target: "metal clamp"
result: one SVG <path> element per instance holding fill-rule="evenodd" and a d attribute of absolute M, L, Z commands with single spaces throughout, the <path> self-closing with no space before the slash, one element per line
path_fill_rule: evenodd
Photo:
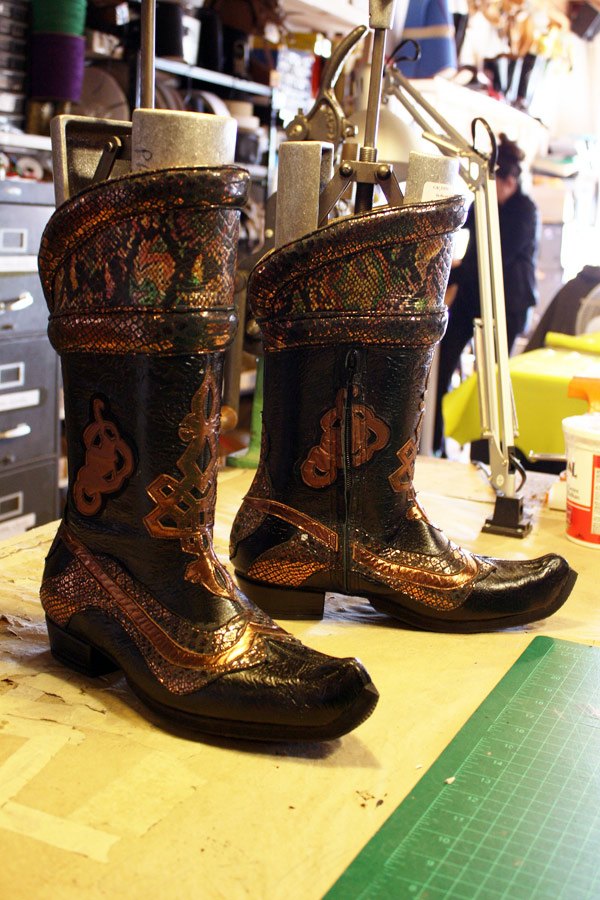
<path fill-rule="evenodd" d="M 287 139 L 295 141 L 310 140 L 330 142 L 337 148 L 342 141 L 355 136 L 358 129 L 346 116 L 334 92 L 335 85 L 343 68 L 346 58 L 352 49 L 364 36 L 368 29 L 364 26 L 359 26 L 351 32 L 336 46 L 323 71 L 318 94 L 310 111 L 306 115 L 301 112 L 286 126 Z"/>
<path fill-rule="evenodd" d="M 359 184 L 379 185 L 390 207 L 402 205 L 403 196 L 391 164 L 387 163 L 370 162 L 362 160 L 343 160 L 320 197 L 318 222 L 319 226 L 324 224 L 330 211 L 338 201 L 348 186 L 354 182 Z"/>

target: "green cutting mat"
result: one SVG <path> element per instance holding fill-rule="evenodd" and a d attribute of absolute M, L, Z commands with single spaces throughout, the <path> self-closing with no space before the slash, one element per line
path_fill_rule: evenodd
<path fill-rule="evenodd" d="M 600 898 L 600 649 L 537 636 L 412 791 L 329 891 L 326 899 L 399 898 L 510 900 Z"/>

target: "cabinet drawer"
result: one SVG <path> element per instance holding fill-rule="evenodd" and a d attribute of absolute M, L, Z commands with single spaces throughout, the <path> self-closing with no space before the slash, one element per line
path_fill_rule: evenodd
<path fill-rule="evenodd" d="M 24 273 L 18 274 L 0 275 L 0 339 L 18 334 L 37 332 L 46 333 L 48 318 L 48 311 L 38 273 Z"/>
<path fill-rule="evenodd" d="M 9 473 L 0 474 L 0 540 L 4 540 L 28 529 L 55 520 L 59 514 L 57 463 L 55 459 L 43 463 L 15 469 Z"/>
<path fill-rule="evenodd" d="M 15 255 L 24 254 L 35 255 L 39 252 L 42 233 L 49 218 L 53 211 L 52 207 L 21 203 L 8 203 L 0 205 L 0 255 Z"/>
<path fill-rule="evenodd" d="M 57 386 L 58 368 L 57 356 L 46 338 L 0 342 L 0 471 L 36 458 L 56 455 L 58 443 Z"/>

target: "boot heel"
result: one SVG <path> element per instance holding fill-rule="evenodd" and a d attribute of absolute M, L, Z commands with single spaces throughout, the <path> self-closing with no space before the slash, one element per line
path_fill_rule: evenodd
<path fill-rule="evenodd" d="M 116 671 L 119 667 L 110 659 L 96 648 L 84 641 L 68 633 L 46 617 L 47 627 L 52 655 L 60 662 L 71 668 L 88 676 L 95 677 Z"/>
<path fill-rule="evenodd" d="M 267 586 L 250 580 L 236 572 L 236 578 L 240 588 L 244 594 L 272 618 L 291 619 L 322 619 L 324 614 L 325 591 L 306 591 Z"/>

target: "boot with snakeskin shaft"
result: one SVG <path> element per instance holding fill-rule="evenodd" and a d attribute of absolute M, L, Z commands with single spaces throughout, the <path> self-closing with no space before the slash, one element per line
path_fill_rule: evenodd
<path fill-rule="evenodd" d="M 451 257 L 451 232 L 463 223 L 463 201 L 457 198 L 410 207 L 381 209 L 337 221 L 265 256 L 250 276 L 249 299 L 264 336 L 263 447 L 257 474 L 233 524 L 230 552 L 239 584 L 249 597 L 276 618 L 321 617 L 326 591 L 365 597 L 376 608 L 409 626 L 439 631 L 483 631 L 529 622 L 555 612 L 568 597 L 576 577 L 563 558 L 553 554 L 529 561 L 508 561 L 478 556 L 453 544 L 428 518 L 418 502 L 412 483 L 426 384 L 436 342 L 442 337 L 447 316 L 444 297 Z"/>
<path fill-rule="evenodd" d="M 236 327 L 233 292 L 240 208 L 247 194 L 248 175 L 234 166 L 215 169 L 172 169 L 116 178 L 85 190 L 56 210 L 43 236 L 39 267 L 50 312 L 49 337 L 62 358 L 69 481 L 65 514 L 46 562 L 41 593 L 53 655 L 65 664 L 92 676 L 121 669 L 134 692 L 151 708 L 167 718 L 206 734 L 264 740 L 327 739 L 342 735 L 366 719 L 375 706 L 378 694 L 358 660 L 331 658 L 303 646 L 242 595 L 215 554 L 212 537 L 216 487 L 222 360 Z"/>

